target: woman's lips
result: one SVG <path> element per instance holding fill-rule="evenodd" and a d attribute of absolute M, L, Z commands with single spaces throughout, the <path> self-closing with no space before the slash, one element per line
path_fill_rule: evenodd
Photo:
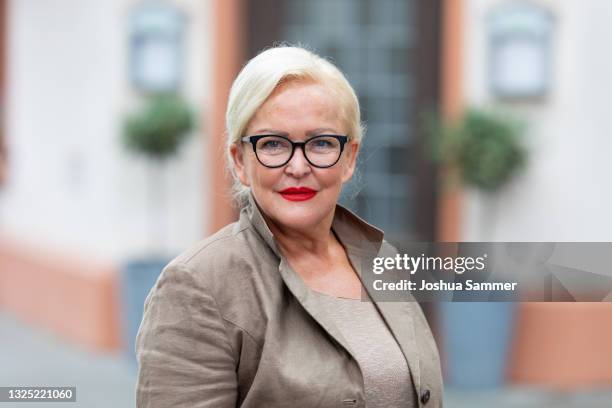
<path fill-rule="evenodd" d="M 280 191 L 281 196 L 285 199 L 289 201 L 303 201 L 308 200 L 314 197 L 318 192 L 314 190 L 306 187 L 291 187 Z"/>

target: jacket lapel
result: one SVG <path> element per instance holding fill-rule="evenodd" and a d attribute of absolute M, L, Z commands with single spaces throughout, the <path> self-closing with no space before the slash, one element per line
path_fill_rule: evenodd
<path fill-rule="evenodd" d="M 415 391 L 419 396 L 420 384 L 420 367 L 415 334 L 415 326 L 411 304 L 415 300 L 398 300 L 386 302 L 384 301 L 377 301 L 377 295 L 367 283 L 367 279 L 364 280 L 364 273 L 373 273 L 367 266 L 372 265 L 372 261 L 374 257 L 379 255 L 379 252 L 370 252 L 361 250 L 357 251 L 354 247 L 346 247 L 348 256 L 360 279 L 369 297 L 373 301 L 380 312 L 391 333 L 397 342 L 405 357 L 410 370 Z"/>
<path fill-rule="evenodd" d="M 284 257 L 281 257 L 279 268 L 280 273 L 285 283 L 289 289 L 308 313 L 346 350 L 350 352 L 350 347 L 346 340 L 340 331 L 321 304 L 319 299 L 315 297 L 301 278 L 291 267 Z"/>
<path fill-rule="evenodd" d="M 409 303 L 402 301 L 395 301 L 391 302 L 375 302 L 400 347 L 405 357 L 410 369 L 416 394 L 419 395 L 420 385 L 420 367 L 414 328 L 415 326 L 412 316 Z"/>

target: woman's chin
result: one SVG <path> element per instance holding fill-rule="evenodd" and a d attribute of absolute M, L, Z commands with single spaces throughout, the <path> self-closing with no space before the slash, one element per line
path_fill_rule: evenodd
<path fill-rule="evenodd" d="M 298 231 L 307 231 L 317 227 L 328 218 L 329 213 L 322 211 L 323 208 L 315 206 L 308 206 L 302 205 L 281 206 L 272 216 L 273 220 L 282 228 L 287 228 Z"/>

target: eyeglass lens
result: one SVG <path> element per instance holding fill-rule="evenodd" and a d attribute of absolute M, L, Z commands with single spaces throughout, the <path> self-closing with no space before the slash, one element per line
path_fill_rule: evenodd
<path fill-rule="evenodd" d="M 333 137 L 321 136 L 309 140 L 304 147 L 304 153 L 308 161 L 316 166 L 327 167 L 333 165 L 338 159 L 341 152 L 341 144 L 339 140 Z M 267 136 L 258 140 L 256 146 L 256 153 L 260 161 L 267 166 L 279 166 L 283 165 L 289 161 L 293 150 L 291 142 L 284 138 L 276 136 Z"/>

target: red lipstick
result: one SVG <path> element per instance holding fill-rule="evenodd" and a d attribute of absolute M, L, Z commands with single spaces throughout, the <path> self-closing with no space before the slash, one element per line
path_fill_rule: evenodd
<path fill-rule="evenodd" d="M 280 191 L 281 196 L 285 199 L 291 201 L 303 201 L 308 200 L 314 197 L 318 192 L 307 187 L 291 187 Z"/>

